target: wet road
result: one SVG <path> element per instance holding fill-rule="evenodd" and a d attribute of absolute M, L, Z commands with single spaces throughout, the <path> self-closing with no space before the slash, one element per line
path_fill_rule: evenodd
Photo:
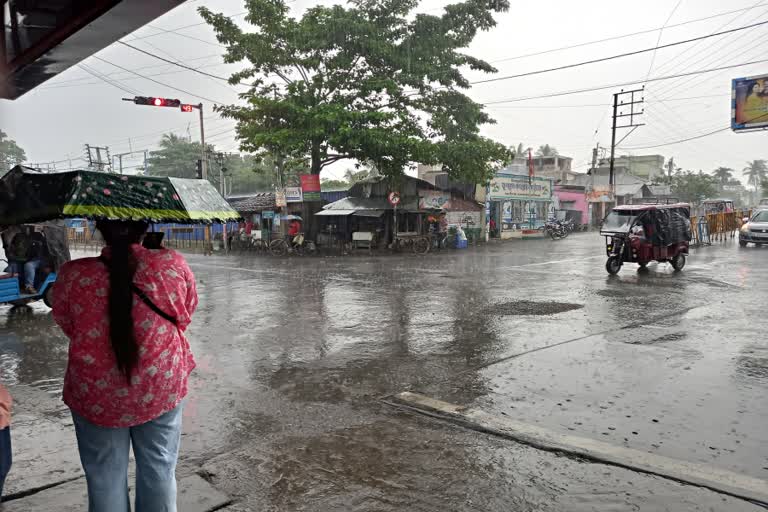
<path fill-rule="evenodd" d="M 602 240 L 595 235 L 577 235 L 560 242 L 527 241 L 422 257 L 367 257 L 287 259 L 240 257 L 188 257 L 198 278 L 201 304 L 189 335 L 198 363 L 186 409 L 182 467 L 199 473 L 235 499 L 234 510 L 755 510 L 753 505 L 709 491 L 618 468 L 575 460 L 390 408 L 377 399 L 406 389 L 561 431 L 768 480 L 768 402 L 768 346 L 765 316 L 768 257 L 766 249 L 741 249 L 732 243 L 695 250 L 685 271 L 677 275 L 662 264 L 642 274 L 627 266 L 615 279 L 605 275 Z M 18 399 L 22 426 L 28 413 L 46 418 L 50 455 L 70 435 L 66 411 L 58 401 L 67 345 L 42 305 L 25 312 L 2 309 L 0 319 L 0 375 Z M 72 472 L 72 446 L 57 464 Z M 23 491 L 23 482 L 10 480 L 8 486 Z M 20 443 L 35 446 L 32 433 Z"/>

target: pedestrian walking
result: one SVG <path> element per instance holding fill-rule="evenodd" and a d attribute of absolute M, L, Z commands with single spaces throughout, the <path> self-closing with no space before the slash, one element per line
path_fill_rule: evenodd
<path fill-rule="evenodd" d="M 100 257 L 75 260 L 62 265 L 55 287 L 53 317 L 71 341 L 62 397 L 72 412 L 80 456 L 88 487 L 89 512 L 130 512 L 127 478 L 129 451 L 132 446 L 136 462 L 136 512 L 173 512 L 177 511 L 175 470 L 180 442 L 183 400 L 188 391 L 187 380 L 195 365 L 185 333 L 198 302 L 193 274 L 182 256 L 169 249 L 148 249 L 140 245 L 148 223 L 131 221 L 98 221 L 96 226 L 107 244 Z"/>
<path fill-rule="evenodd" d="M 6 388 L 0 382 L 0 503 L 2 500 L 3 491 L 5 480 L 10 470 L 12 462 L 12 452 L 10 428 L 12 399 Z"/>

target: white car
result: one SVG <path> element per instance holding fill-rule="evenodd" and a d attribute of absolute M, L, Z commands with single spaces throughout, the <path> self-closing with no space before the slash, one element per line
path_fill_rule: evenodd
<path fill-rule="evenodd" d="M 768 209 L 758 211 L 741 227 L 739 235 L 739 246 L 746 247 L 748 243 L 753 243 L 756 245 L 768 244 Z"/>

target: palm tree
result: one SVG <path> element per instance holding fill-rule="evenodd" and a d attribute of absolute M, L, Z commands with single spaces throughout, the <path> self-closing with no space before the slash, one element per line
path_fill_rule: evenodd
<path fill-rule="evenodd" d="M 762 182 L 762 181 L 768 178 L 768 164 L 766 160 L 762 159 L 758 159 L 747 163 L 748 165 L 743 170 L 743 175 L 748 178 L 748 182 L 754 185 L 756 192 Z"/>
<path fill-rule="evenodd" d="M 714 177 L 718 180 L 721 185 L 726 185 L 732 180 L 734 171 L 733 169 L 725 167 L 719 167 L 713 171 Z"/>
<path fill-rule="evenodd" d="M 548 143 L 539 147 L 536 151 L 536 156 L 544 157 L 555 156 L 559 154 L 557 150 L 554 146 L 550 146 Z"/>

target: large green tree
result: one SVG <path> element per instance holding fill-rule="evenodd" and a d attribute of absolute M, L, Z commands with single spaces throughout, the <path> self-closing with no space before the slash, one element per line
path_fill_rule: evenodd
<path fill-rule="evenodd" d="M 26 156 L 24 150 L 18 146 L 16 142 L 8 137 L 6 133 L 0 130 L 0 176 L 4 174 L 16 165 L 24 163 L 26 160 Z"/>
<path fill-rule="evenodd" d="M 705 199 L 714 197 L 718 192 L 718 180 L 714 177 L 701 171 L 697 173 L 690 171 L 677 171 L 672 178 L 672 193 L 681 200 L 696 205 L 700 204 Z"/>
<path fill-rule="evenodd" d="M 484 110 L 461 91 L 471 86 L 462 71 L 468 69 L 489 73 L 496 71 L 489 63 L 463 53 L 478 33 L 495 27 L 494 13 L 508 10 L 508 0 L 470 0 L 446 6 L 443 15 L 412 14 L 418 0 L 353 0 L 346 6 L 313 6 L 298 19 L 289 16 L 289 7 L 284 0 L 246 0 L 247 20 L 255 29 L 246 32 L 230 19 L 201 6 L 199 13 L 214 28 L 218 41 L 226 46 L 226 63 L 246 63 L 245 69 L 230 76 L 231 84 L 248 82 L 250 90 L 240 96 L 246 104 L 218 107 L 223 116 L 237 120 L 237 134 L 241 149 L 261 155 L 276 154 L 305 160 L 310 172 L 317 175 L 325 167 L 344 158 L 373 163 L 382 176 L 399 177 L 412 163 L 441 164 L 452 178 L 475 183 L 486 182 L 510 156 L 509 149 L 479 134 L 480 126 L 494 122 Z"/>
<path fill-rule="evenodd" d="M 186 138 L 173 133 L 163 134 L 159 144 L 159 149 L 150 152 L 145 173 L 154 176 L 165 176 L 185 178 L 196 178 L 196 168 L 197 162 L 201 157 L 201 146 L 199 142 L 192 142 Z"/>
<path fill-rule="evenodd" d="M 207 145 L 208 179 L 217 189 L 233 194 L 245 194 L 263 191 L 273 191 L 280 181 L 278 177 L 279 165 L 273 158 L 260 158 L 253 156 L 218 152 L 213 145 Z M 149 175 L 188 178 L 196 178 L 197 161 L 201 158 L 201 145 L 197 142 L 191 142 L 185 137 L 173 133 L 163 134 L 159 144 L 159 149 L 150 153 L 145 171 Z M 298 185 L 297 173 L 283 164 L 283 180 L 285 186 Z M 222 177 L 227 186 L 222 187 Z"/>
<path fill-rule="evenodd" d="M 763 159 L 753 160 L 754 161 L 747 162 L 747 166 L 743 170 L 743 175 L 748 178 L 748 183 L 754 186 L 755 190 L 757 191 L 762 181 L 768 178 L 768 164 L 766 160 Z"/>

